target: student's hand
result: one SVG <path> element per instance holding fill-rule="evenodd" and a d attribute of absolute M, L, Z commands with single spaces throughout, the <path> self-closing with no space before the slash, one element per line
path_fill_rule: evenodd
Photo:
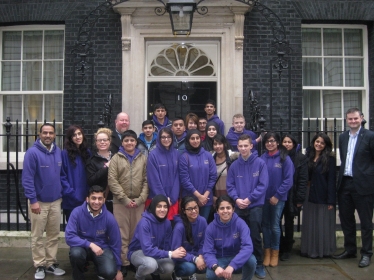
<path fill-rule="evenodd" d="M 126 206 L 128 208 L 136 208 L 137 206 L 138 205 L 134 202 L 136 201 L 131 200 Z"/>
<path fill-rule="evenodd" d="M 104 163 L 104 165 L 105 167 L 109 168 L 110 162 L 109 160 L 108 162 Z"/>
<path fill-rule="evenodd" d="M 279 199 L 274 196 L 272 197 L 271 197 L 269 201 L 271 205 L 277 205 L 277 204 L 279 200 Z"/>
<path fill-rule="evenodd" d="M 198 269 L 199 270 L 201 271 L 205 269 L 206 267 L 206 265 L 204 259 L 202 255 L 199 255 L 196 261 L 196 263 L 195 263 Z"/>
<path fill-rule="evenodd" d="M 298 203 L 297 206 L 298 208 L 302 207 L 303 204 L 302 203 Z"/>
<path fill-rule="evenodd" d="M 202 206 L 206 205 L 206 204 L 208 201 L 208 197 L 207 197 L 203 195 L 199 195 L 198 198 L 200 206 Z"/>
<path fill-rule="evenodd" d="M 96 256 L 99 256 L 103 254 L 103 252 L 102 248 L 93 243 L 90 243 L 90 246 L 89 246 L 93 252 L 94 252 Z"/>
<path fill-rule="evenodd" d="M 225 270 L 222 273 L 222 277 L 226 279 L 231 279 L 233 271 L 234 271 L 233 266 L 232 268 L 229 264 L 229 266 L 227 266 Z"/>
<path fill-rule="evenodd" d="M 119 270 L 118 269 L 116 276 L 115 275 L 115 280 L 123 280 L 123 275 L 121 271 Z"/>
<path fill-rule="evenodd" d="M 41 209 L 39 204 L 40 203 L 36 202 L 32 204 L 30 204 L 31 212 L 34 214 L 39 214 L 41 213 Z"/>
<path fill-rule="evenodd" d="M 180 258 L 184 258 L 186 255 L 186 250 L 182 247 L 177 248 L 176 250 L 172 251 L 172 258 L 178 259 Z"/>
<path fill-rule="evenodd" d="M 333 205 L 328 205 L 328 210 L 332 210 L 334 208 Z"/>
<path fill-rule="evenodd" d="M 223 277 L 223 275 L 224 269 L 221 267 L 216 267 L 218 268 L 214 271 L 217 277 Z"/>
<path fill-rule="evenodd" d="M 236 201 L 236 203 L 239 209 L 243 209 L 247 208 L 249 204 L 246 203 L 245 200 L 241 199 L 238 198 Z"/>

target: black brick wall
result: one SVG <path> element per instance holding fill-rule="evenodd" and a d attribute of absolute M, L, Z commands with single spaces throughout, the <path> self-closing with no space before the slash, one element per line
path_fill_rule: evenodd
<path fill-rule="evenodd" d="M 355 1 L 345 0 L 318 0 L 314 1 L 306 0 L 284 0 L 280 1 L 266 0 L 261 2 L 273 11 L 281 20 L 286 30 L 286 34 L 293 52 L 288 58 L 291 62 L 291 78 L 286 71 L 282 74 L 283 78 L 279 81 L 275 75 L 270 79 L 270 60 L 276 57 L 270 53 L 270 45 L 272 38 L 272 31 L 266 19 L 255 9 L 246 16 L 244 34 L 245 38 L 244 47 L 244 87 L 245 97 L 243 107 L 245 116 L 249 115 L 247 92 L 252 89 L 256 94 L 260 103 L 261 111 L 267 121 L 266 129 L 280 129 L 280 118 L 283 122 L 282 129 L 289 129 L 290 122 L 292 130 L 299 130 L 302 126 L 302 71 L 301 48 L 301 22 L 312 23 L 368 24 L 369 58 L 369 78 L 370 92 L 374 92 L 374 30 L 373 25 L 374 1 L 370 0 Z M 369 104 L 370 123 L 374 124 L 374 105 L 370 97 Z M 272 82 L 273 97 L 270 101 L 271 83 Z M 291 109 L 289 105 L 289 96 L 291 96 Z M 272 117 L 270 113 L 270 106 L 272 106 Z M 292 87 L 289 91 L 289 82 Z"/>

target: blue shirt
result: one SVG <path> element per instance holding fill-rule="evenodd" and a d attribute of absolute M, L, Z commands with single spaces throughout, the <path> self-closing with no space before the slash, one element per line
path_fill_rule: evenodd
<path fill-rule="evenodd" d="M 345 167 L 344 172 L 344 176 L 348 176 L 352 177 L 353 175 L 352 169 L 353 157 L 355 148 L 357 141 L 357 137 L 361 128 L 354 134 L 350 132 L 352 131 L 349 132 L 349 140 L 347 150 L 347 155 Z"/>

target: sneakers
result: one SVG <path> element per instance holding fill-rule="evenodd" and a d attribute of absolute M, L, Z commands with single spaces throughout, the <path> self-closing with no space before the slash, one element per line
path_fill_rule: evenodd
<path fill-rule="evenodd" d="M 189 276 L 189 280 L 197 280 L 196 275 L 196 273 L 192 274 L 194 275 Z"/>
<path fill-rule="evenodd" d="M 175 273 L 175 271 L 173 271 L 172 274 L 171 279 L 174 280 L 182 280 L 182 278 L 181 277 L 177 277 Z"/>
<path fill-rule="evenodd" d="M 48 273 L 51 273 L 57 276 L 60 276 L 65 274 L 65 271 L 59 268 L 58 269 L 58 264 L 54 264 L 52 265 L 46 269 L 47 274 Z M 40 278 L 38 279 L 42 279 L 44 278 Z"/>
<path fill-rule="evenodd" d="M 37 267 L 35 275 L 34 274 L 35 279 L 44 279 L 45 277 L 45 268 L 42 266 L 38 266 L 40 267 Z"/>
<path fill-rule="evenodd" d="M 258 278 L 263 279 L 266 277 L 266 273 L 263 265 L 257 265 L 256 268 L 255 272 L 255 276 Z"/>

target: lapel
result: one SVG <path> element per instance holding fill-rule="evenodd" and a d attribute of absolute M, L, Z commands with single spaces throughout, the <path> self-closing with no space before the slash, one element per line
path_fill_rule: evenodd
<path fill-rule="evenodd" d="M 365 131 L 365 129 L 363 128 L 361 128 L 359 133 L 357 137 L 357 141 L 354 152 L 353 157 L 354 158 L 358 150 L 360 144 L 361 144 Z"/>
<path fill-rule="evenodd" d="M 342 147 L 339 147 L 343 150 L 342 151 L 341 155 L 345 157 L 346 157 L 348 149 L 349 135 L 349 131 L 348 131 L 344 133 L 342 139 Z"/>

